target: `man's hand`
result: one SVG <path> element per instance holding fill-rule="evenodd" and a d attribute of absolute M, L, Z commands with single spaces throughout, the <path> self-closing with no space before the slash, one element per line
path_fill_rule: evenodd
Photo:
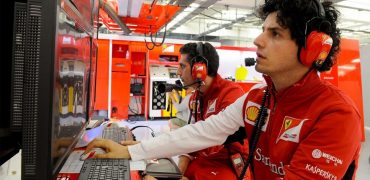
<path fill-rule="evenodd" d="M 122 145 L 126 146 L 133 145 L 140 143 L 140 141 L 121 141 L 121 145 Z"/>
<path fill-rule="evenodd" d="M 104 154 L 98 154 L 93 157 L 98 158 L 121 158 L 130 159 L 131 157 L 129 153 L 128 148 L 127 146 L 123 146 L 111 140 L 105 139 L 97 138 L 88 144 L 88 145 L 84 153 L 86 153 L 90 151 L 94 148 L 101 148 L 105 150 L 107 152 Z"/>
<path fill-rule="evenodd" d="M 189 157 L 182 155 L 180 155 L 179 158 L 178 166 L 181 173 L 184 175 L 191 160 Z"/>

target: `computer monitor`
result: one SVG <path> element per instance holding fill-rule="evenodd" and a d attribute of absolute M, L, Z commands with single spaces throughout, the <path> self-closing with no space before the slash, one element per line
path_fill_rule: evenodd
<path fill-rule="evenodd" d="M 21 106 L 17 103 L 12 104 L 12 102 L 21 102 L 23 97 L 16 97 L 12 96 L 13 93 L 12 88 L 17 92 L 23 91 L 23 87 L 18 85 L 23 82 L 14 81 L 12 77 L 13 63 L 23 63 L 25 43 L 18 40 L 25 36 L 25 32 L 26 4 L 24 3 L 10 1 L 6 1 L 3 5 L 7 11 L 0 11 L 2 17 L 9 17 L 10 15 L 5 13 L 9 13 L 15 18 L 5 18 L 2 22 L 2 28 L 0 28 L 1 34 L 1 42 L 4 46 L 0 50 L 1 61 L 0 62 L 0 81 L 1 85 L 0 92 L 0 112 L 1 116 L 0 121 L 0 165 L 7 161 L 18 152 L 21 147 L 22 136 L 22 115 Z M 19 64 L 17 69 L 15 71 L 21 70 L 20 75 L 22 72 L 22 64 Z M 19 30 L 15 33 L 13 33 L 15 29 Z M 17 42 L 13 45 L 10 45 L 14 42 Z M 17 18 L 17 24 L 15 21 Z M 10 120 L 14 118 L 14 121 Z"/>
<path fill-rule="evenodd" d="M 78 4 L 71 0 L 28 0 L 25 5 L 25 12 L 26 16 L 23 23 L 25 33 L 21 34 L 15 30 L 5 35 L 16 37 L 12 42 L 12 50 L 18 52 L 15 58 L 13 51 L 9 64 L 6 64 L 10 70 L 6 75 L 10 80 L 9 84 L 6 78 L 0 79 L 7 82 L 10 88 L 5 94 L 1 94 L 2 99 L 7 100 L 4 104 L 11 112 L 6 120 L 1 119 L 1 132 L 7 135 L 0 136 L 0 140 L 8 137 L 7 141 L 17 140 L 16 145 L 22 149 L 22 179 L 54 179 L 83 131 L 88 120 L 94 101 L 90 92 L 95 92 L 95 83 L 96 55 L 93 55 L 97 47 L 94 43 L 94 31 L 93 20 L 98 8 L 98 1 L 92 0 L 80 0 Z M 13 23 L 19 20 L 16 16 Z"/>
<path fill-rule="evenodd" d="M 98 54 L 98 49 L 97 42 L 94 38 L 91 42 L 91 62 L 89 74 L 89 83 L 88 88 L 89 86 L 88 95 L 88 102 L 89 106 L 88 109 L 88 113 L 89 117 L 92 117 L 94 115 L 96 96 L 96 87 L 97 69 L 97 64 L 98 58 L 97 60 Z"/>

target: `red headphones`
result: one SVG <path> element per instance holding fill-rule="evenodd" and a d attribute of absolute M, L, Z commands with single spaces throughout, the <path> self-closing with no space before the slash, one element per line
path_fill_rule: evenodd
<path fill-rule="evenodd" d="M 331 49 L 333 42 L 332 38 L 327 34 L 322 32 L 316 31 L 312 31 L 307 37 L 307 27 L 312 20 L 317 19 L 325 19 L 325 11 L 321 3 L 317 0 L 313 0 L 314 3 L 317 8 L 318 14 L 317 16 L 306 22 L 305 33 L 305 42 L 304 47 L 300 47 L 299 57 L 299 61 L 300 59 L 301 63 L 309 67 L 320 67 L 326 59 Z M 326 20 L 322 20 L 321 24 L 325 23 L 329 23 L 330 26 L 330 22 Z"/>
<path fill-rule="evenodd" d="M 207 71 L 208 61 L 203 55 L 203 44 L 202 42 L 198 42 L 196 48 L 197 54 L 198 55 L 193 58 L 192 59 L 190 63 L 191 65 L 192 70 L 191 73 L 194 80 L 206 81 L 205 80 L 207 75 L 208 69 Z"/>
<path fill-rule="evenodd" d="M 323 63 L 327 57 L 331 49 L 333 42 L 332 38 L 328 35 L 324 33 L 316 31 L 312 31 L 307 38 L 307 45 L 301 49 L 300 56 L 301 63 L 309 67 L 316 66 L 316 67 L 320 67 Z"/>

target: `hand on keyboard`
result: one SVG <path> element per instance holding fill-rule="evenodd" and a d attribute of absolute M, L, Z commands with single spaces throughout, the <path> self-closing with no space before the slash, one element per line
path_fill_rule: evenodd
<path fill-rule="evenodd" d="M 94 158 L 98 156 L 98 155 L 105 154 L 106 154 L 106 151 L 104 149 L 98 148 L 92 148 L 94 149 L 90 149 L 92 150 L 90 151 L 86 153 L 86 152 L 80 156 L 80 160 L 83 161 L 90 158 Z"/>
<path fill-rule="evenodd" d="M 123 146 L 111 140 L 98 138 L 95 139 L 89 143 L 84 153 L 89 152 L 94 148 L 100 148 L 105 149 L 106 153 L 105 154 L 101 154 L 95 155 L 95 158 L 119 158 L 130 159 L 131 157 L 129 153 L 128 148 L 127 146 Z"/>
<path fill-rule="evenodd" d="M 122 143 L 120 144 L 126 146 L 130 145 L 134 145 L 140 143 L 140 141 L 133 141 L 127 140 L 129 141 L 123 141 L 119 142 Z"/>

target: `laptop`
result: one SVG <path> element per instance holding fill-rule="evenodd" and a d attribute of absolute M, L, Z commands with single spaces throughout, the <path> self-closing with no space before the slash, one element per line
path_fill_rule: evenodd
<path fill-rule="evenodd" d="M 147 164 L 146 169 L 143 174 L 145 175 L 149 175 L 158 179 L 181 179 L 182 177 L 182 175 L 178 167 L 172 158 L 159 158 L 161 159 L 157 159 L 155 162 Z"/>

